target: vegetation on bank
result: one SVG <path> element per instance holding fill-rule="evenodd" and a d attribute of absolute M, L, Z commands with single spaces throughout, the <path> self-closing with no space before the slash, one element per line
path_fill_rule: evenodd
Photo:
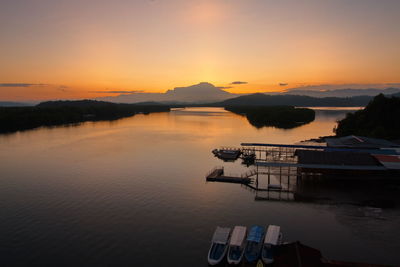
<path fill-rule="evenodd" d="M 297 95 L 268 95 L 260 93 L 255 94 L 247 95 L 229 99 L 218 103 L 215 103 L 214 106 L 234 106 L 238 105 L 253 106 L 291 106 L 314 107 L 352 107 L 365 106 L 373 98 L 369 96 L 340 97 L 324 97 L 320 98 L 307 96 Z"/>
<path fill-rule="evenodd" d="M 348 113 L 345 118 L 338 122 L 335 132 L 337 136 L 357 135 L 369 137 L 380 138 L 391 140 L 400 139 L 400 97 L 385 97 L 382 93 L 374 98 L 365 108 L 354 113 Z"/>
<path fill-rule="evenodd" d="M 311 109 L 305 108 L 296 108 L 292 106 L 229 106 L 224 109 L 237 114 L 245 115 L 250 123 L 255 127 L 260 128 L 266 126 L 273 126 L 279 128 L 283 128 L 287 129 L 296 127 L 312 122 L 315 118 L 315 111 Z"/>
<path fill-rule="evenodd" d="M 54 126 L 66 124 L 77 123 L 87 121 L 114 120 L 125 117 L 132 116 L 139 113 L 166 112 L 170 110 L 170 106 L 160 105 L 126 104 L 119 104 L 107 102 L 90 100 L 82 100 L 80 101 L 54 101 L 44 102 L 32 107 L 0 107 L 0 132 L 4 133 L 30 129 L 42 126 Z"/>

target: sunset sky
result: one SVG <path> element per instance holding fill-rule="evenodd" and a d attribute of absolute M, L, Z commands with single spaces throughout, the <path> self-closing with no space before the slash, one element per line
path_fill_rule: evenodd
<path fill-rule="evenodd" d="M 400 0 L 394 0 L 112 0 L 1 0 L 0 5 L 0 100 L 18 100 L 90 98 L 117 94 L 106 91 L 130 91 L 163 92 L 178 86 L 186 86 L 200 82 L 210 82 L 217 86 L 234 86 L 226 91 L 234 93 L 248 93 L 262 91 L 278 91 L 305 85 L 332 84 L 373 84 L 400 82 Z M 247 84 L 229 85 L 234 81 L 243 81 Z"/>

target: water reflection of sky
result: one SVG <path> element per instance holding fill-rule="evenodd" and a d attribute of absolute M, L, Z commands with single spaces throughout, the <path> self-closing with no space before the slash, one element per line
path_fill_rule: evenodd
<path fill-rule="evenodd" d="M 0 204 L 1 217 L 0 230 L 3 261 L 23 264 L 56 265 L 61 262 L 70 265 L 127 265 L 156 266 L 162 260 L 165 265 L 174 265 L 178 257 L 183 265 L 196 266 L 206 266 L 206 256 L 212 232 L 217 225 L 227 225 L 278 224 L 282 226 L 286 240 L 300 240 L 306 244 L 320 249 L 325 256 L 340 260 L 351 260 L 393 264 L 399 263 L 396 225 L 400 223 L 398 206 L 379 211 L 347 203 L 348 198 L 353 193 L 336 190 L 324 193 L 340 200 L 328 203 L 298 202 L 254 201 L 255 194 L 235 184 L 206 183 L 204 177 L 208 170 L 223 163 L 212 156 L 211 150 L 222 145 L 237 146 L 242 142 L 293 143 L 320 136 L 331 135 L 337 117 L 320 116 L 318 112 L 315 122 L 292 129 L 286 130 L 269 127 L 257 129 L 250 125 L 244 117 L 215 108 L 195 108 L 187 110 L 178 110 L 167 113 L 140 115 L 111 122 L 88 122 L 75 127 L 42 128 L 35 130 L 0 136 L 0 193 L 2 197 Z M 231 172 L 241 172 L 244 167 L 237 163 L 224 163 Z"/>

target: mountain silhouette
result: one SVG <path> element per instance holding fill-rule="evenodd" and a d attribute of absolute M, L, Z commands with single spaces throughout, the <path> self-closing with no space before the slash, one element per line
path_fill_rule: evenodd
<path fill-rule="evenodd" d="M 97 100 L 107 101 L 119 103 L 135 103 L 153 101 L 164 103 L 210 103 L 222 101 L 231 98 L 238 96 L 238 95 L 227 92 L 223 90 L 219 87 L 217 87 L 210 83 L 206 82 L 202 82 L 198 84 L 185 87 L 177 87 L 164 93 L 144 93 L 122 94 L 118 96 L 110 97 L 105 97 L 97 98 Z"/>

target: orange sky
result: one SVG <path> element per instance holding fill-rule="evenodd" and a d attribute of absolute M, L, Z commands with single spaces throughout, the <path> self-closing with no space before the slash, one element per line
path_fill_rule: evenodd
<path fill-rule="evenodd" d="M 400 81 L 400 15 L 400 0 L 350 0 L 286 0 L 282 1 L 262 0 L 247 1 L 235 0 L 178 0 L 98 1 L 59 0 L 27 1 L 4 1 L 0 6 L 0 35 L 2 39 L 0 46 L 0 100 L 14 100 L 76 98 L 90 98 L 108 95 L 97 91 L 131 91 L 163 92 L 178 86 L 186 86 L 202 82 L 210 82 L 217 86 L 227 86 L 234 81 L 244 81 L 248 83 L 231 87 L 228 91 L 234 93 L 248 93 L 262 91 L 277 91 L 302 85 L 363 83 L 396 83 Z M 16 86 L 22 83 L 33 85 Z M 278 86 L 286 82 L 289 86 Z"/>

